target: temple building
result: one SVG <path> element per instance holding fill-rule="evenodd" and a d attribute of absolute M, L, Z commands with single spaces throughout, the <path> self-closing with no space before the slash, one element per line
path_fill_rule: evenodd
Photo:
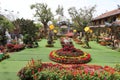
<path fill-rule="evenodd" d="M 117 43 L 117 48 L 118 46 L 120 49 L 120 7 L 117 7 L 119 8 L 111 11 L 105 12 L 107 13 L 102 14 L 95 18 L 91 21 L 91 25 L 90 28 L 94 30 L 93 31 L 96 35 L 97 33 L 97 36 L 101 38 L 101 34 L 107 35 L 102 37 L 103 38 L 110 38 L 111 42 L 112 40 L 112 45 L 115 46 L 116 46 L 115 44 Z"/>
<path fill-rule="evenodd" d="M 99 32 L 111 31 L 108 33 L 112 33 L 114 35 L 120 40 L 120 7 L 117 7 L 119 8 L 111 11 L 105 12 L 107 13 L 102 14 L 95 18 L 91 21 L 91 26 L 90 27 L 95 30 L 99 28 L 101 31 Z"/>

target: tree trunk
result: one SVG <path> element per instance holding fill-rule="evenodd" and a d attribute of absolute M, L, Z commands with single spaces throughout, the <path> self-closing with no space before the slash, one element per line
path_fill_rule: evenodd
<path fill-rule="evenodd" d="M 85 33 L 85 43 L 87 48 L 90 48 L 89 42 L 89 38 L 88 33 Z"/>
<path fill-rule="evenodd" d="M 44 33 L 43 34 L 46 38 L 48 30 L 46 29 L 48 28 L 47 23 L 44 23 Z"/>

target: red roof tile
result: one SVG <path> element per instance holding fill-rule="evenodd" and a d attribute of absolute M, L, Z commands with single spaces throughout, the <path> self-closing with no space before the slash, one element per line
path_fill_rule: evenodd
<path fill-rule="evenodd" d="M 102 19 L 103 18 L 115 15 L 120 14 L 120 9 L 117 9 L 110 11 L 103 14 L 93 19 L 94 20 Z"/>

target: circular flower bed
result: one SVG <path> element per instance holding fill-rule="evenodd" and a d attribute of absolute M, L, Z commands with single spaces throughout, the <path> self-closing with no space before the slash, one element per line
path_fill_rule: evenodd
<path fill-rule="evenodd" d="M 79 49 L 74 48 L 74 46 L 72 45 L 63 45 L 65 46 L 61 49 L 52 51 L 51 53 L 50 51 L 49 57 L 51 60 L 59 63 L 63 63 L 67 64 L 65 63 L 70 64 L 68 63 L 73 64 L 77 64 L 82 63 L 80 64 L 85 63 L 86 63 L 90 61 L 91 59 L 91 58 L 90 54 L 87 53 L 82 51 Z"/>

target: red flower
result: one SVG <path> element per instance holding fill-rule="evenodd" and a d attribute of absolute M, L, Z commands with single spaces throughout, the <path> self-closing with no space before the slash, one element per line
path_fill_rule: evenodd
<path fill-rule="evenodd" d="M 85 74 L 88 74 L 88 69 L 84 69 Z"/>
<path fill-rule="evenodd" d="M 34 65 L 35 62 L 33 58 L 32 59 L 32 64 Z"/>
<path fill-rule="evenodd" d="M 38 68 L 38 72 L 42 71 L 41 70 L 41 68 Z"/>
<path fill-rule="evenodd" d="M 94 75 L 94 71 L 91 71 L 90 74 L 92 77 Z"/>
<path fill-rule="evenodd" d="M 32 70 L 32 75 L 34 75 L 34 70 Z"/>

